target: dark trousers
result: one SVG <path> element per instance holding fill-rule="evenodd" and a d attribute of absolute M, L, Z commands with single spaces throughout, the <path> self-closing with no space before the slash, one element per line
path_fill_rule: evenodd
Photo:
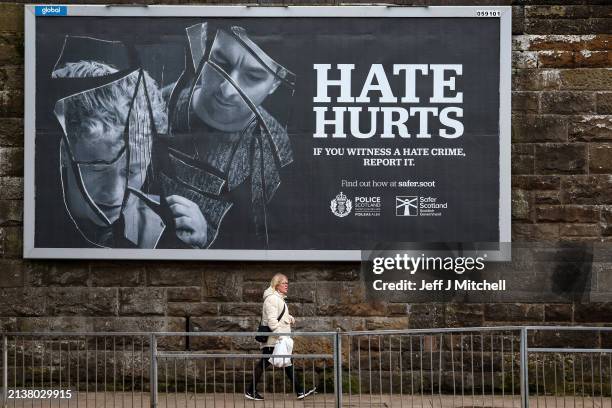
<path fill-rule="evenodd" d="M 251 384 L 247 388 L 248 391 L 255 391 L 262 375 L 264 370 L 272 364 L 268 361 L 270 357 L 262 357 L 257 363 L 255 367 L 253 375 Z M 299 374 L 299 373 L 294 370 L 294 366 L 292 365 L 284 368 L 285 375 L 289 378 L 296 394 L 303 392 L 303 389 Z M 274 347 L 265 347 L 261 350 L 263 354 L 272 354 Z"/>

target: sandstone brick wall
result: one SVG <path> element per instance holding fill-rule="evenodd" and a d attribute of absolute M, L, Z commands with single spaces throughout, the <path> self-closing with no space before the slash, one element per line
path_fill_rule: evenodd
<path fill-rule="evenodd" d="M 500 324 L 505 323 L 612 323 L 612 297 L 601 296 L 588 303 L 538 303 L 538 298 L 526 303 L 453 304 L 403 303 L 366 303 L 357 263 L 283 263 L 22 261 L 23 179 L 23 3 L 0 3 L 0 330 L 163 330 L 182 331 L 188 328 L 206 330 L 248 330 L 256 328 L 261 292 L 272 273 L 283 271 L 291 281 L 291 306 L 304 329 L 366 329 Z M 534 240 L 612 241 L 612 53 L 612 7 L 605 1 L 570 0 L 557 4 L 549 0 L 515 0 L 513 5 L 513 80 L 512 211 L 514 240 Z M 611 285 L 612 262 L 604 260 L 593 265 L 591 285 Z M 507 1 L 417 1 L 404 3 L 437 5 L 442 4 L 511 4 Z M 313 4 L 305 1 L 291 4 Z"/>

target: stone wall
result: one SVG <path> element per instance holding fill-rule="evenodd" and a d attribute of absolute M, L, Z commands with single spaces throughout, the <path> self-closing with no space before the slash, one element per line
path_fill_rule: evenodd
<path fill-rule="evenodd" d="M 150 330 L 251 330 L 257 326 L 261 292 L 274 272 L 284 272 L 290 279 L 291 306 L 303 329 L 367 329 L 450 326 L 469 326 L 511 323 L 556 323 L 603 324 L 612 323 L 612 304 L 604 296 L 590 302 L 540 303 L 536 298 L 526 303 L 366 303 L 358 263 L 312 263 L 41 261 L 22 260 L 23 181 L 23 4 L 0 2 L 0 331 L 63 330 L 101 331 Z M 557 6 L 551 0 L 515 0 L 513 5 L 513 97 L 512 194 L 513 240 L 612 241 L 612 65 L 612 7 L 604 1 L 571 0 Z M 603 261 L 593 265 L 592 285 L 612 284 L 612 263 Z M 510 1 L 440 1 L 412 1 L 417 4 L 510 4 Z"/>

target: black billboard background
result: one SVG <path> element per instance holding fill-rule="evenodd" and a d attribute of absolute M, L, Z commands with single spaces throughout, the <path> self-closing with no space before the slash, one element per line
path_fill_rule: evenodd
<path fill-rule="evenodd" d="M 176 45 L 183 43 L 185 27 L 206 21 L 222 26 L 237 25 L 245 27 L 253 40 L 271 56 L 296 74 L 297 81 L 288 128 L 295 161 L 282 169 L 280 186 L 268 207 L 269 249 L 367 249 L 379 242 L 410 241 L 434 242 L 451 241 L 498 241 L 499 235 L 499 19 L 455 18 L 159 18 L 53 17 L 37 19 L 36 59 L 36 153 L 35 174 L 36 204 L 35 247 L 89 247 L 73 227 L 63 204 L 59 175 L 58 150 L 61 129 L 52 113 L 54 100 L 47 84 L 66 35 L 81 35 L 110 40 L 135 41 L 160 50 L 151 60 L 165 58 L 168 76 L 178 75 L 180 52 Z M 435 127 L 431 128 L 432 139 L 400 139 L 382 140 L 375 136 L 370 139 L 313 139 L 315 123 L 313 98 L 316 90 L 316 75 L 312 64 L 330 64 L 334 67 L 343 63 L 355 64 L 353 75 L 353 96 L 358 95 L 372 63 L 383 63 L 396 97 L 403 92 L 403 81 L 390 75 L 393 64 L 463 64 L 463 75 L 457 77 L 457 90 L 464 92 L 464 135 L 457 139 L 443 139 L 435 136 Z M 362 167 L 360 157 L 312 157 L 312 147 L 463 147 L 467 157 L 418 158 L 416 167 Z M 356 196 L 381 196 L 382 212 L 380 217 L 336 217 L 330 210 L 330 201 L 341 191 L 352 199 Z M 395 199 L 397 195 L 417 196 L 428 195 L 450 203 L 441 217 L 395 217 Z M 355 180 L 437 180 L 434 189 L 403 188 L 387 189 L 340 187 L 341 179 Z M 250 249 L 237 233 L 225 249 Z M 430 95 L 430 78 L 421 77 L 418 95 Z M 281 106 L 288 101 L 270 99 L 269 103 Z M 423 96 L 419 105 L 431 106 Z M 409 130 L 413 130 L 418 121 L 409 122 Z M 362 127 L 367 130 L 369 123 L 362 119 Z M 380 107 L 375 96 L 371 105 Z"/>

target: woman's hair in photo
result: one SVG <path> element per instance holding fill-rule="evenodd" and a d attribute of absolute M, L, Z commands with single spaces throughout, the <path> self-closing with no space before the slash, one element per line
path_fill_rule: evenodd
<path fill-rule="evenodd" d="M 281 273 L 276 273 L 272 278 L 270 283 L 270 287 L 274 289 L 279 285 L 283 278 L 286 279 L 287 279 L 286 275 L 285 275 Z"/>

